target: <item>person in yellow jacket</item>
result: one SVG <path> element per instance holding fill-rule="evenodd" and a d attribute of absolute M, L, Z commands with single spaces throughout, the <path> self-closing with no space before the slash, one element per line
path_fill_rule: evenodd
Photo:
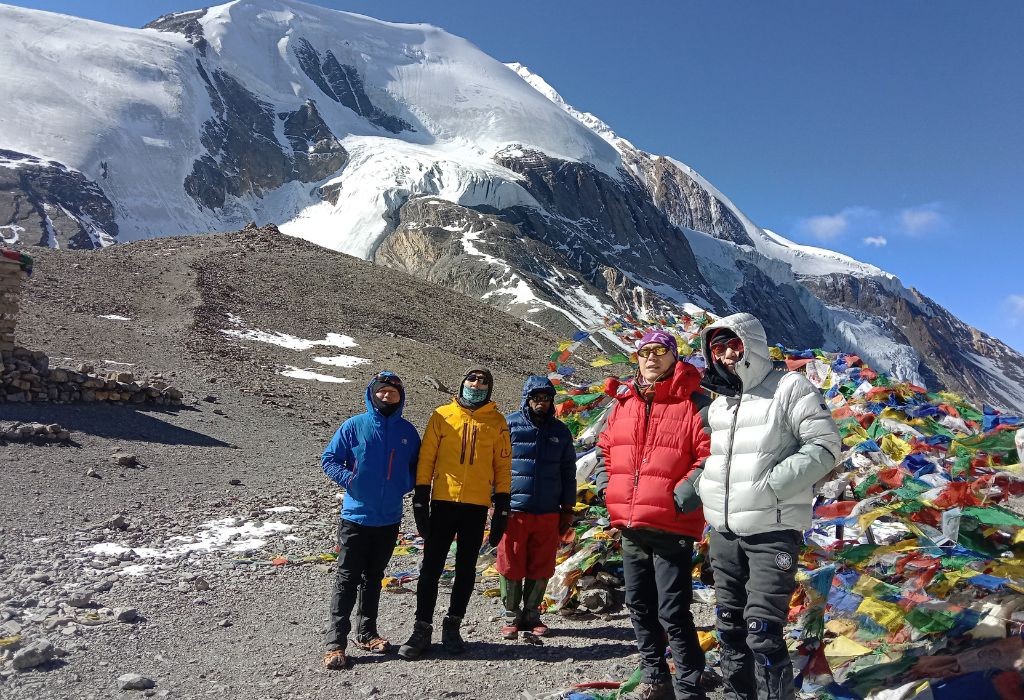
<path fill-rule="evenodd" d="M 489 540 L 490 546 L 497 546 L 506 528 L 510 510 L 511 464 L 511 443 L 507 421 L 491 399 L 493 380 L 491 372 L 484 367 L 474 367 L 467 372 L 453 401 L 436 409 L 430 417 L 422 441 L 418 461 L 413 507 L 417 528 L 424 541 L 424 551 L 417 586 L 417 604 L 413 633 L 399 651 L 400 657 L 411 660 L 420 657 L 430 646 L 439 581 L 451 543 L 457 539 L 455 575 L 447 614 L 442 623 L 442 645 L 448 653 L 458 654 L 466 649 L 459 630 L 474 586 L 477 560 L 487 520 L 488 506 L 493 503 Z"/>

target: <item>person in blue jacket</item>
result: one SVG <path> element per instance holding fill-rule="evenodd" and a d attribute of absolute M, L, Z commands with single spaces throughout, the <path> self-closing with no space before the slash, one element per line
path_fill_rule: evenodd
<path fill-rule="evenodd" d="M 545 376 L 530 376 L 524 384 L 521 409 L 506 416 L 510 431 L 512 450 L 511 513 L 504 538 L 499 542 L 496 567 L 500 575 L 499 585 L 500 597 L 505 609 L 501 637 L 515 639 L 520 630 L 542 637 L 549 630 L 542 622 L 539 611 L 549 578 L 553 575 L 560 538 L 571 527 L 576 496 L 576 456 L 571 432 L 554 414 L 555 387 Z"/>
<path fill-rule="evenodd" d="M 337 431 L 322 455 L 321 464 L 326 475 L 345 490 L 337 534 L 339 549 L 336 577 L 330 604 L 330 622 L 326 642 L 325 667 L 334 670 L 346 668 L 349 662 L 346 652 L 352 609 L 358 605 L 356 646 L 366 651 L 385 653 L 390 650 L 390 643 L 378 633 L 376 624 L 383 576 L 395 546 L 403 511 L 403 497 L 413 490 L 420 438 L 414 426 L 401 416 L 405 401 L 404 389 L 399 375 L 385 371 L 376 375 L 367 388 L 365 396 L 366 411 L 346 420 Z"/>

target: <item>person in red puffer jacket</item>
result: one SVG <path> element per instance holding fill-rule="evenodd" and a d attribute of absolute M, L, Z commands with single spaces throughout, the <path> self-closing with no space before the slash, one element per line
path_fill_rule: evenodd
<path fill-rule="evenodd" d="M 699 507 L 684 514 L 675 501 L 692 497 L 692 484 L 710 450 L 710 442 L 692 394 L 699 390 L 701 375 L 693 365 L 679 360 L 676 340 L 671 334 L 661 330 L 647 332 L 638 344 L 639 368 L 633 380 L 624 384 L 612 379 L 605 387 L 615 400 L 606 428 L 598 439 L 607 478 L 605 498 L 612 526 L 621 531 L 626 600 L 641 656 L 642 682 L 628 697 L 639 699 L 669 698 L 705 700 L 701 677 L 705 662 L 690 609 L 692 598 L 692 562 L 694 542 L 702 536 L 705 522 Z M 666 638 L 676 668 L 670 683 L 665 656 Z"/>

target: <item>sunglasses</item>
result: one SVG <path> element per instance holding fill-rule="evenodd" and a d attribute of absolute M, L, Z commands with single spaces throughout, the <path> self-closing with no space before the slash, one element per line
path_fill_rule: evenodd
<path fill-rule="evenodd" d="M 652 355 L 660 358 L 670 352 L 669 348 L 662 345 L 655 345 L 643 348 L 637 351 L 637 355 L 642 358 L 646 358 Z"/>
<path fill-rule="evenodd" d="M 403 387 L 402 381 L 398 375 L 390 372 L 382 372 L 376 375 L 375 380 L 378 382 L 400 389 Z"/>
<path fill-rule="evenodd" d="M 465 382 L 477 382 L 485 385 L 489 385 L 489 381 L 487 375 L 479 373 L 469 373 L 465 378 Z"/>
<path fill-rule="evenodd" d="M 534 394 L 530 394 L 528 397 L 528 401 L 537 402 L 549 403 L 553 402 L 554 398 L 550 393 L 538 393 Z"/>
<path fill-rule="evenodd" d="M 727 350 L 733 350 L 734 352 L 742 354 L 744 350 L 744 345 L 741 339 L 737 338 L 729 338 L 731 339 L 714 342 L 710 347 L 710 351 L 713 358 L 719 358 L 725 355 Z"/>

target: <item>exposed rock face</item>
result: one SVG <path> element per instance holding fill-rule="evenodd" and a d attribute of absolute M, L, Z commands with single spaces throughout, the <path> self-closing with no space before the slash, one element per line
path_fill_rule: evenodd
<path fill-rule="evenodd" d="M 415 197 L 405 202 L 399 210 L 396 229 L 379 245 L 374 257 L 376 263 L 399 269 L 429 281 L 490 302 L 515 314 L 563 334 L 575 331 L 583 320 L 573 314 L 572 294 L 579 293 L 610 303 L 614 301 L 577 273 L 563 254 L 540 241 L 526 238 L 497 212 L 465 207 L 434 197 Z"/>
<path fill-rule="evenodd" d="M 414 131 L 412 125 L 397 116 L 391 115 L 372 103 L 366 92 L 363 81 L 356 67 L 339 62 L 333 52 L 329 50 L 322 56 L 307 40 L 300 38 L 294 42 L 293 51 L 304 72 L 320 89 L 329 98 L 347 107 L 370 122 L 392 133 L 399 133 L 403 131 Z"/>
<path fill-rule="evenodd" d="M 209 74 L 198 59 L 195 66 L 206 85 L 215 114 L 204 126 L 201 140 L 208 153 L 194 163 L 192 171 L 185 179 L 185 190 L 200 206 L 211 209 L 223 208 L 228 195 L 238 197 L 248 194 L 259 196 L 292 180 L 307 182 L 325 179 L 347 163 L 348 154 L 320 116 L 313 101 L 307 101 L 298 111 L 275 115 L 272 105 L 259 99 L 225 71 L 216 70 Z M 275 132 L 275 119 L 283 120 L 285 133 L 291 147 L 290 154 L 278 142 Z"/>
<path fill-rule="evenodd" d="M 633 166 L 644 175 L 645 182 L 655 205 L 677 226 L 707 233 L 740 245 L 754 245 L 743 225 L 731 210 L 670 160 L 660 157 L 654 158 L 630 149 L 622 149 L 623 159 L 627 165 Z"/>
<path fill-rule="evenodd" d="M 523 234 L 562 251 L 574 269 L 582 273 L 589 282 L 600 288 L 606 283 L 602 271 L 606 267 L 620 268 L 631 278 L 650 287 L 682 291 L 673 301 L 688 301 L 708 308 L 722 308 L 725 304 L 700 272 L 690 246 L 678 230 L 645 194 L 640 184 L 626 175 L 618 182 L 588 165 L 558 160 L 536 151 L 507 149 L 494 157 L 498 163 L 523 177 L 522 185 L 544 208 L 544 212 L 524 207 L 513 207 L 502 212 L 505 218 L 516 225 Z"/>
<path fill-rule="evenodd" d="M 165 15 L 145 25 L 144 28 L 154 29 L 170 33 L 178 33 L 183 35 L 194 45 L 201 55 L 206 56 L 207 43 L 204 34 L 203 28 L 199 20 L 207 14 L 207 8 L 197 10 Z"/>
<path fill-rule="evenodd" d="M 0 150 L 0 195 L 0 243 L 68 248 L 90 249 L 116 242 L 118 231 L 112 204 L 98 185 L 80 172 L 69 169 L 59 163 L 12 151 Z"/>
<path fill-rule="evenodd" d="M 293 150 L 291 178 L 304 182 L 310 182 L 324 179 L 331 176 L 344 167 L 348 160 L 347 152 L 325 123 L 316 108 L 315 102 L 309 100 L 301 108 L 290 114 L 286 113 L 279 115 L 284 121 L 284 132 Z"/>
<path fill-rule="evenodd" d="M 922 358 L 921 375 L 929 386 L 941 385 L 978 401 L 1001 402 L 1005 405 L 1019 407 L 1023 404 L 1020 387 L 1024 386 L 1024 369 L 1020 362 L 1020 356 L 1002 342 L 967 325 L 917 290 L 911 289 L 904 295 L 895 295 L 876 281 L 847 275 L 833 274 L 803 278 L 803 282 L 826 303 L 877 321 L 882 320 L 891 336 L 917 349 Z M 1009 379 L 1009 383 L 995 382 L 991 372 L 993 368 Z"/>

